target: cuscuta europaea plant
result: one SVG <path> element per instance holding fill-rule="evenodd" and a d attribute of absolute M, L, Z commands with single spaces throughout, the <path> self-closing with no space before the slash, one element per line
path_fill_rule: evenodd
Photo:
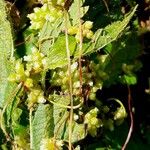
<path fill-rule="evenodd" d="M 28 87 L 30 87 L 32 84 L 27 84 Z M 30 80 L 26 80 L 29 81 L 29 83 L 30 83 Z M 31 105 L 30 109 L 33 106 Z M 81 31 L 80 33 L 82 33 Z M 55 105 L 57 105 L 57 103 Z M 64 106 L 65 107 L 65 105 Z M 70 107 L 70 108 L 72 108 Z M 69 59 L 70 59 L 70 58 Z M 28 82 L 27 82 L 28 83 Z M 92 85 L 92 84 L 91 85 Z M 30 86 L 29 85 L 30 85 Z M 100 86 L 99 86 L 100 87 Z M 67 107 L 66 108 L 67 108 Z"/>

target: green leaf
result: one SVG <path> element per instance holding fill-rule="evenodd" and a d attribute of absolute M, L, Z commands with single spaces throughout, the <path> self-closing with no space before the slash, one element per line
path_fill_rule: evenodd
<path fill-rule="evenodd" d="M 94 35 L 94 36 L 90 45 L 90 47 L 88 43 L 86 50 L 85 48 L 84 50 L 84 55 L 87 54 L 94 52 L 99 50 L 113 41 L 115 41 L 125 29 L 125 28 L 128 24 L 134 14 L 136 10 L 137 6 L 135 6 L 135 7 L 132 12 L 131 12 L 125 17 L 123 21 L 117 21 L 113 23 L 112 24 L 107 26 L 103 29 L 98 29 Z"/>
<path fill-rule="evenodd" d="M 17 109 L 17 104 L 15 109 L 14 107 L 14 109 L 11 113 L 11 126 L 13 134 L 14 139 L 16 140 L 17 144 L 19 144 L 24 147 L 25 146 L 27 150 L 27 146 L 28 148 L 29 146 L 29 127 L 30 126 L 26 125 L 25 121 L 23 121 L 23 119 L 25 120 L 27 119 L 25 115 L 25 113 L 22 109 L 18 108 Z M 21 145 L 24 143 L 25 145 Z M 27 144 L 28 144 L 28 146 L 26 145 Z M 18 102 L 20 102 L 19 100 Z M 22 142 L 19 142 L 20 141 Z"/>
<path fill-rule="evenodd" d="M 53 25 L 49 22 L 46 22 L 41 31 L 40 32 L 39 41 L 38 41 L 40 46 L 40 50 L 45 54 L 47 54 L 49 50 L 49 49 L 53 43 L 55 39 L 56 38 L 57 38 L 60 33 L 63 29 L 63 17 L 58 19 L 57 19 Z"/>
<path fill-rule="evenodd" d="M 66 107 L 65 109 L 65 105 L 67 107 L 70 103 L 69 96 L 63 96 L 57 95 L 53 95 L 53 101 L 57 104 L 54 104 L 53 109 L 54 124 L 55 128 L 54 130 L 54 134 L 56 138 L 56 139 L 60 139 L 68 141 L 69 135 L 69 110 L 68 112 Z M 79 124 L 74 121 L 73 123 L 72 130 L 72 141 L 73 143 L 85 138 L 86 134 L 85 132 L 85 128 L 84 124 Z"/>
<path fill-rule="evenodd" d="M 19 108 L 15 108 L 12 114 L 12 123 L 14 123 L 15 124 L 19 119 L 22 113 L 22 110 Z"/>
<path fill-rule="evenodd" d="M 30 143 L 33 143 L 32 147 L 37 150 L 39 149 L 41 140 L 44 138 L 50 138 L 55 137 L 57 141 L 57 139 L 67 140 L 68 142 L 68 129 L 69 123 L 68 125 L 69 119 L 69 112 L 67 111 L 67 107 L 64 106 L 68 106 L 70 102 L 68 96 L 63 96 L 54 94 L 53 96 L 52 94 L 49 100 L 54 102 L 53 106 L 52 106 L 48 104 L 44 105 L 45 104 L 40 104 L 37 109 L 35 113 L 34 118 L 32 124 L 32 142 Z M 72 138 L 72 142 L 76 142 L 84 138 L 85 138 L 86 134 L 85 133 L 85 128 L 83 124 L 78 124 L 74 122 L 73 123 L 73 129 Z"/>
<path fill-rule="evenodd" d="M 14 89 L 13 94 L 11 98 L 12 99 L 8 99 L 6 105 L 5 103 L 6 111 L 6 117 L 7 115 L 6 119 L 7 118 L 6 122 L 7 126 L 11 126 L 13 123 L 17 121 L 17 120 L 20 116 L 22 111 L 18 108 L 17 107 L 20 101 L 20 98 L 17 97 L 20 90 L 20 88 L 21 84 L 19 85 L 18 86 L 18 87 Z"/>
<path fill-rule="evenodd" d="M 1 61 L 0 70 L 1 70 L 0 75 L 0 107 L 2 107 L 7 103 L 12 101 L 16 95 L 14 95 L 18 92 L 16 90 L 16 93 L 14 92 L 17 87 L 17 84 L 15 83 L 10 83 L 7 79 L 9 75 L 9 74 L 13 72 L 12 70 L 12 66 L 9 61 L 5 58 L 5 56 L 0 54 L 0 63 Z"/>
<path fill-rule="evenodd" d="M 8 60 L 12 54 L 14 49 L 13 46 L 13 40 L 11 32 L 11 27 L 9 21 L 7 20 L 7 16 L 5 6 L 6 8 L 5 2 L 2 0 L 0 0 L 0 65 L 0 85 L 0 107 L 3 107 L 5 102 L 9 97 L 10 95 L 13 91 L 16 86 L 16 84 L 11 84 L 7 81 L 7 77 L 8 77 L 10 73 L 12 68 L 11 69 L 11 64 L 9 60 Z"/>
<path fill-rule="evenodd" d="M 39 104 L 39 105 L 35 113 L 31 127 L 32 129 L 32 139 L 31 144 L 32 142 L 32 148 L 36 150 L 39 150 L 40 148 L 40 143 L 43 138 L 48 138 L 53 137 L 54 133 L 54 123 L 53 125 L 54 120 L 53 115 L 53 111 L 52 106 L 48 104 L 44 105 L 45 104 Z"/>
<path fill-rule="evenodd" d="M 94 35 L 93 39 L 89 42 L 83 43 L 83 55 L 88 55 L 95 52 L 99 50 L 105 46 L 113 41 L 115 41 L 124 30 L 127 25 L 134 14 L 135 10 L 136 12 L 137 5 L 133 10 L 133 11 L 128 14 L 123 21 L 119 21 L 112 24 L 103 29 L 98 29 Z M 49 43 L 49 47 L 46 48 L 46 52 L 49 48 L 48 54 L 47 52 L 48 60 L 48 68 L 50 69 L 54 69 L 58 67 L 62 67 L 67 64 L 66 46 L 65 39 L 65 35 L 61 34 L 63 35 L 59 35 L 59 36 L 53 45 L 52 47 Z M 69 47 L 71 54 L 74 58 L 75 61 L 79 56 L 78 49 L 78 48 L 76 44 L 76 40 L 74 36 L 69 36 Z M 44 49 L 41 50 L 44 51 Z M 41 46 L 42 48 L 42 43 Z"/>
<path fill-rule="evenodd" d="M 5 0 L 0 0 L 0 55 L 4 54 L 4 55 L 7 59 L 10 55 L 11 52 L 12 54 L 14 49 L 13 44 L 13 38 L 12 36 L 10 23 L 7 19 L 6 9 L 6 5 L 4 1 Z"/>
<path fill-rule="evenodd" d="M 69 14 L 71 22 L 73 26 L 77 24 L 78 24 L 79 21 L 79 17 L 78 13 L 79 7 L 78 9 L 79 5 L 78 3 L 79 3 L 77 0 L 75 1 L 74 1 L 69 10 Z M 86 6 L 82 7 L 85 1 L 86 0 L 80 0 L 80 15 L 81 18 L 85 15 L 89 8 L 90 7 Z"/>
<path fill-rule="evenodd" d="M 58 37 L 59 34 L 62 30 L 63 17 L 58 19 L 57 19 L 54 24 L 50 24 L 52 23 L 47 21 L 44 25 L 41 31 L 40 30 L 39 38 L 39 42 L 40 42 L 45 39 L 48 38 L 54 38 Z"/>
<path fill-rule="evenodd" d="M 51 69 L 55 69 L 57 67 L 61 67 L 67 64 L 67 60 L 66 47 L 65 36 L 63 35 L 59 35 L 59 36 L 56 41 L 50 49 L 47 55 L 48 59 L 48 68 Z M 76 41 L 74 37 L 73 36 L 69 36 L 69 47 L 71 54 L 73 54 L 76 48 Z"/>
<path fill-rule="evenodd" d="M 52 100 L 53 101 L 57 104 L 54 104 L 53 106 L 53 110 L 54 124 L 55 128 L 54 129 L 54 134 L 57 139 L 62 139 L 64 134 L 64 130 L 65 128 L 66 122 L 69 118 L 69 111 L 68 113 L 67 108 L 61 106 L 61 105 L 66 106 L 68 106 L 70 102 L 70 101 L 68 96 L 62 96 L 54 94 L 52 97 L 53 97 Z"/>
<path fill-rule="evenodd" d="M 75 142 L 77 142 L 85 138 L 86 135 L 85 128 L 84 124 L 79 124 L 74 121 L 72 127 L 72 140 L 73 144 Z M 66 127 L 65 136 L 64 134 L 64 139 L 67 140 L 69 139 L 69 123 L 68 126 Z"/>

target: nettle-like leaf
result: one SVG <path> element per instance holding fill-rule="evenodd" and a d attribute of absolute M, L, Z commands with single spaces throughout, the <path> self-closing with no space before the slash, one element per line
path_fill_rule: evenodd
<path fill-rule="evenodd" d="M 64 17 L 60 18 L 57 20 L 56 20 L 54 24 L 49 23 L 51 22 L 46 22 L 43 27 L 39 34 L 39 43 L 41 51 L 45 54 L 47 54 L 51 45 L 52 45 L 55 39 L 56 38 L 57 38 L 60 33 L 63 29 L 64 25 L 63 27 L 63 18 Z"/>
<path fill-rule="evenodd" d="M 78 24 L 79 20 L 78 9 L 79 11 L 79 2 L 78 1 L 74 1 L 69 10 L 69 12 L 71 23 L 73 26 L 77 24 Z M 82 7 L 85 1 L 86 0 L 80 0 L 80 17 L 82 18 L 87 12 L 89 8 L 89 6 L 86 6 Z"/>
<path fill-rule="evenodd" d="M 43 53 L 47 54 L 51 46 L 52 46 L 55 39 L 56 38 L 59 36 L 60 32 L 64 31 L 65 30 L 64 27 L 65 25 L 63 17 L 56 20 L 54 24 L 50 24 L 52 23 L 47 21 L 44 25 L 42 29 L 39 34 L 39 41 L 40 49 Z M 71 6 L 69 10 L 69 14 L 70 20 L 68 23 L 69 24 L 71 23 L 73 26 L 77 24 L 79 22 L 79 18 L 77 14 L 78 10 L 78 1 L 74 1 L 74 2 Z M 82 7 L 82 6 L 85 1 L 86 0 L 81 0 L 80 5 L 80 14 L 82 18 L 86 13 L 88 10 L 88 6 Z M 71 41 L 75 43 L 75 39 L 74 41 Z M 63 40 L 65 41 L 65 37 Z"/>
<path fill-rule="evenodd" d="M 8 20 L 7 21 L 6 7 L 5 2 L 2 0 L 0 0 L 0 65 L 0 88 L 0 107 L 3 108 L 1 121 L 1 127 L 4 133 L 6 134 L 6 128 L 10 127 L 11 125 L 11 116 L 13 112 L 14 106 L 14 101 L 16 96 L 18 92 L 21 87 L 21 84 L 17 86 L 18 85 L 14 83 L 10 83 L 7 79 L 10 73 L 11 74 L 13 72 L 13 68 L 10 57 L 11 58 L 12 57 L 14 48 L 13 45 L 13 39 L 11 30 L 11 26 Z"/>
<path fill-rule="evenodd" d="M 56 41 L 50 49 L 47 55 L 48 59 L 48 68 L 51 69 L 55 69 L 57 67 L 61 67 L 66 65 L 67 63 L 66 48 L 65 36 L 63 33 L 61 36 L 60 34 Z M 71 53 L 71 54 L 75 53 L 76 45 L 76 41 L 74 37 L 73 36 L 69 36 L 69 49 Z"/>
<path fill-rule="evenodd" d="M 7 16 L 5 6 L 6 8 L 5 2 L 2 0 L 0 0 L 0 65 L 1 63 L 0 68 L 1 72 L 0 73 L 0 107 L 3 107 L 5 103 L 8 99 L 12 99 L 10 97 L 10 92 L 11 94 L 16 86 L 15 84 L 12 84 L 7 81 L 7 77 L 8 77 L 12 70 L 12 68 L 11 63 L 9 59 L 13 52 L 14 47 L 13 46 L 13 40 L 11 31 L 11 27 L 9 21 L 7 20 Z"/>
<path fill-rule="evenodd" d="M 69 137 L 69 111 L 67 111 L 67 108 L 61 106 L 61 105 L 66 106 L 67 106 L 71 103 L 70 102 L 69 96 L 65 96 L 55 95 L 54 100 L 54 101 L 56 104 L 55 103 L 53 107 L 54 113 L 53 112 L 54 116 L 54 123 L 55 125 L 54 134 L 57 139 L 61 139 L 67 141 L 68 141 Z M 85 127 L 84 124 L 79 124 L 74 121 L 73 120 L 72 131 L 72 141 L 73 143 L 83 139 L 83 137 L 84 139 L 86 135 L 85 131 Z"/>
<path fill-rule="evenodd" d="M 1 61 L 0 70 L 1 68 L 0 77 L 0 107 L 3 107 L 6 103 L 10 104 L 8 103 L 11 102 L 14 98 L 14 96 L 16 96 L 14 91 L 16 91 L 15 89 L 17 88 L 17 84 L 13 83 L 15 84 L 9 82 L 8 80 L 7 82 L 7 79 L 9 75 L 9 74 L 13 72 L 12 70 L 12 66 L 8 61 L 3 54 L 0 53 L 0 63 Z"/>
<path fill-rule="evenodd" d="M 53 112 L 55 128 L 54 130 L 54 134 L 57 139 L 61 139 L 64 138 L 65 126 L 67 123 L 69 119 L 69 111 L 67 111 L 67 108 L 63 107 L 61 107 L 61 105 L 66 106 L 68 106 L 70 102 L 70 101 L 68 96 L 64 96 L 56 95 L 56 93 L 53 97 L 53 99 L 52 99 L 56 104 L 53 105 Z"/>
<path fill-rule="evenodd" d="M 72 142 L 74 142 L 72 143 L 77 142 L 85 138 L 86 134 L 85 130 L 85 126 L 83 124 L 79 124 L 74 121 L 72 127 Z M 64 135 L 64 140 L 68 140 L 69 138 L 69 126 L 68 128 L 69 124 L 68 124 L 67 128 Z"/>
<path fill-rule="evenodd" d="M 1 56 L 3 53 L 5 56 L 6 57 L 10 56 L 10 54 L 13 50 L 13 40 L 12 36 L 10 23 L 7 18 L 6 10 L 6 6 L 4 1 L 2 0 L 0 0 L 0 50 L 1 54 L 0 52 Z"/>
<path fill-rule="evenodd" d="M 57 19 L 54 24 L 52 24 L 48 21 L 45 23 L 42 29 L 39 34 L 39 41 L 42 42 L 42 40 L 46 39 L 52 37 L 50 38 L 54 38 L 58 37 L 58 36 L 61 31 L 63 27 L 62 25 L 63 21 L 63 17 L 58 19 Z"/>
<path fill-rule="evenodd" d="M 119 21 L 115 22 L 110 25 L 107 26 L 103 29 L 98 29 L 94 35 L 94 36 L 91 42 L 85 46 L 84 51 L 83 49 L 83 53 L 84 55 L 92 53 L 99 50 L 107 45 L 112 42 L 116 40 L 125 29 L 129 22 L 133 16 L 136 10 L 137 6 L 135 6 L 135 8 L 125 17 L 123 21 Z"/>
<path fill-rule="evenodd" d="M 51 105 L 49 104 L 40 104 L 37 109 L 33 118 L 32 127 L 32 141 L 31 143 L 33 144 L 32 147 L 37 150 L 40 148 L 40 143 L 42 139 L 47 138 L 56 138 L 56 140 L 61 140 L 68 141 L 69 133 L 69 111 L 67 111 L 67 106 L 69 105 L 70 101 L 68 96 L 63 96 L 54 94 L 53 96 L 52 94 L 50 99 L 56 104 Z M 75 122 L 73 122 L 72 132 L 73 130 L 72 137 L 72 142 L 76 142 L 82 139 L 86 136 L 84 124 L 79 124 Z"/>
<path fill-rule="evenodd" d="M 11 117 L 11 123 L 12 121 L 11 125 L 14 138 L 15 137 L 20 137 L 20 138 L 28 140 L 29 132 L 28 134 L 29 129 L 27 128 L 29 128 L 26 124 L 25 126 L 25 121 L 24 122 L 24 124 L 19 123 L 22 121 L 21 115 L 24 115 L 24 117 L 26 116 L 22 113 L 24 113 L 22 109 L 16 107 L 12 112 Z M 25 117 L 24 119 L 23 117 L 24 121 L 25 119 Z"/>
<path fill-rule="evenodd" d="M 5 104 L 4 109 L 6 106 L 6 117 L 7 115 L 6 119 L 7 118 L 6 122 L 7 126 L 11 126 L 13 122 L 15 114 L 17 118 L 18 115 L 19 118 L 19 113 L 17 113 L 17 115 L 16 115 L 15 110 L 16 110 L 18 105 L 20 101 L 20 98 L 17 97 L 21 87 L 21 82 L 16 88 L 15 87 L 13 92 L 12 92 L 10 97 L 8 98 L 6 103 Z"/>
<path fill-rule="evenodd" d="M 42 139 L 46 138 L 53 137 L 54 133 L 54 124 L 53 111 L 52 106 L 48 104 L 44 105 L 45 104 L 40 104 L 37 109 L 34 116 L 33 121 L 31 126 L 32 130 L 30 134 L 31 137 L 32 135 L 32 138 L 30 142 L 32 143 L 32 148 L 36 150 L 39 150 L 40 146 L 40 143 Z"/>
<path fill-rule="evenodd" d="M 93 39 L 89 42 L 83 43 L 83 55 L 88 55 L 99 50 L 118 38 L 122 32 L 123 32 L 130 20 L 134 14 L 136 10 L 137 6 L 133 9 L 133 11 L 128 14 L 124 19 L 125 20 L 115 22 L 110 25 L 109 25 L 103 29 L 98 29 L 94 35 Z M 65 65 L 67 65 L 66 44 L 65 39 L 65 35 L 61 34 L 54 43 L 53 45 L 49 45 L 49 48 L 47 47 L 46 49 L 48 58 L 48 69 L 54 69 L 58 67 L 62 67 Z M 78 48 L 77 44 L 74 36 L 69 36 L 69 47 L 71 55 L 72 56 L 76 59 L 79 57 Z M 44 51 L 44 49 L 40 49 L 43 51 Z M 48 52 L 47 49 L 48 49 L 50 50 Z M 41 46 L 42 48 L 42 43 Z"/>

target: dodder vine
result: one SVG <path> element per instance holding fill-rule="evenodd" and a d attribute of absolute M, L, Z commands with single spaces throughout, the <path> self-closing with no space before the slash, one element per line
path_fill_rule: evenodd
<path fill-rule="evenodd" d="M 102 89 L 105 81 L 110 79 L 111 75 L 105 70 L 105 66 L 111 61 L 109 54 L 101 54 L 97 53 L 98 50 L 116 39 L 120 33 L 124 30 L 134 13 L 136 8 L 121 22 L 121 21 L 108 26 L 104 29 L 98 29 L 94 34 L 93 26 L 93 22 L 88 20 L 83 20 L 83 16 L 87 13 L 88 6 L 83 6 L 84 2 L 79 0 L 70 2 L 71 1 L 59 0 L 40 0 L 36 3 L 40 4 L 32 10 L 34 12 L 27 15 L 30 20 L 31 25 L 27 29 L 33 37 L 34 40 L 30 39 L 29 44 L 28 51 L 25 56 L 21 58 L 17 58 L 16 52 L 11 57 L 11 62 L 8 62 L 10 58 L 6 50 L 1 58 L 4 56 L 10 72 L 7 76 L 7 85 L 11 87 L 12 83 L 18 85 L 17 92 L 9 99 L 4 94 L 4 104 L 1 104 L 2 109 L 1 114 L 1 128 L 6 137 L 6 146 L 16 150 L 23 149 L 29 149 L 52 150 L 56 149 L 59 150 L 69 148 L 70 150 L 75 148 L 79 149 L 80 145 L 78 143 L 89 135 L 92 137 L 97 137 L 102 129 L 106 129 L 113 130 L 117 123 L 119 125 L 123 122 L 127 115 L 124 107 L 120 100 L 115 99 L 111 99 L 111 101 L 115 101 L 118 105 L 115 111 L 113 110 L 97 96 L 97 90 Z M 0 74 L 0 80 L 4 75 Z M 114 34 L 114 28 L 117 30 Z M 77 11 L 77 15 L 73 12 Z M 8 144 L 10 140 L 12 144 Z M 6 17 L 4 20 L 0 20 L 5 22 Z M 12 87 L 13 91 L 16 88 Z M 58 28 L 55 27 L 57 23 Z"/>

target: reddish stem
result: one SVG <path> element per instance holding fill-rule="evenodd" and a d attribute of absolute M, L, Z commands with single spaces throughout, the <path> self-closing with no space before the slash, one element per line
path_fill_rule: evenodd
<path fill-rule="evenodd" d="M 130 124 L 130 128 L 128 134 L 128 135 L 124 144 L 125 145 L 123 145 L 121 150 L 125 150 L 125 148 L 126 148 L 129 141 L 130 140 L 133 129 L 134 122 L 132 110 L 131 103 L 131 91 L 129 85 L 128 88 L 128 106 L 130 118 L 131 123 Z"/>

